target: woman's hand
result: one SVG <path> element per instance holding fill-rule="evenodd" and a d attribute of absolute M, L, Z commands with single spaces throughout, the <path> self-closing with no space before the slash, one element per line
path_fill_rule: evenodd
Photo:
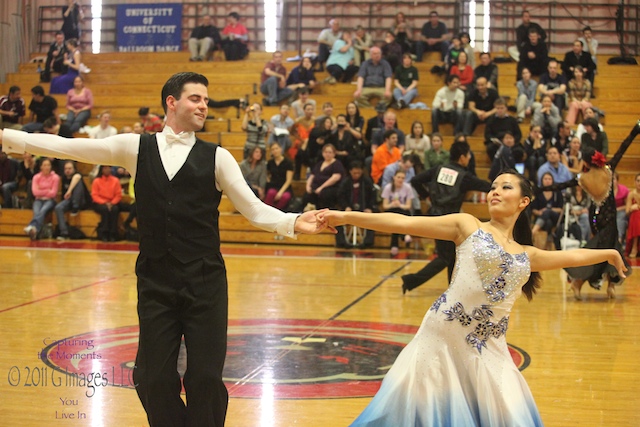
<path fill-rule="evenodd" d="M 624 279 L 626 276 L 624 273 L 628 270 L 619 252 L 614 249 L 610 249 L 611 254 L 610 258 L 608 262 L 615 267 L 617 271 L 619 276 Z"/>

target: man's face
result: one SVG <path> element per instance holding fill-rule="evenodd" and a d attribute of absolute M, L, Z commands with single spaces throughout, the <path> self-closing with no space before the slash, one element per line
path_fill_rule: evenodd
<path fill-rule="evenodd" d="M 32 92 L 32 98 L 37 102 L 42 102 L 44 98 L 44 96 L 43 95 L 39 95 Z"/>
<path fill-rule="evenodd" d="M 506 105 L 498 105 L 496 106 L 495 107 L 496 111 L 496 115 L 499 117 L 505 117 L 507 113 L 507 109 Z"/>
<path fill-rule="evenodd" d="M 103 176 L 110 176 L 111 174 L 111 167 L 109 166 L 102 166 L 101 171 Z"/>
<path fill-rule="evenodd" d="M 363 169 L 355 167 L 355 168 L 350 169 L 349 173 L 353 181 L 357 181 L 362 177 L 363 173 Z"/>
<path fill-rule="evenodd" d="M 323 108 L 323 112 L 325 116 L 331 116 L 333 112 L 333 106 L 331 105 L 324 105 Z"/>
<path fill-rule="evenodd" d="M 203 19 L 202 25 L 204 26 L 208 26 L 211 25 L 211 17 L 209 16 L 204 16 Z"/>
<path fill-rule="evenodd" d="M 487 92 L 487 82 L 486 78 L 481 77 L 483 78 L 478 78 L 476 84 L 478 91 L 483 94 Z"/>
<path fill-rule="evenodd" d="M 73 165 L 70 163 L 68 163 L 64 165 L 64 173 L 66 177 L 70 177 L 73 175 L 74 171 Z"/>
<path fill-rule="evenodd" d="M 15 91 L 17 92 L 11 93 L 9 94 L 9 98 L 12 102 L 17 100 L 19 99 L 21 95 L 21 91 L 19 90 Z"/>
<path fill-rule="evenodd" d="M 548 72 L 550 77 L 556 77 L 558 73 L 558 66 L 557 62 L 553 61 L 550 61 L 548 65 Z"/>
<path fill-rule="evenodd" d="M 514 139 L 513 135 L 509 134 L 505 134 L 502 141 L 505 146 L 509 147 L 513 147 L 515 143 L 515 139 Z"/>
<path fill-rule="evenodd" d="M 430 14 L 429 20 L 432 26 L 434 26 L 434 27 L 438 25 L 439 21 L 438 15 L 434 13 Z"/>
<path fill-rule="evenodd" d="M 550 148 L 547 152 L 547 161 L 552 164 L 554 165 L 558 163 L 559 161 L 559 153 L 557 149 L 555 148 Z"/>
<path fill-rule="evenodd" d="M 455 91 L 459 86 L 460 84 L 460 80 L 457 78 L 453 78 L 450 82 L 448 86 L 449 90 Z"/>
<path fill-rule="evenodd" d="M 565 137 L 569 136 L 571 131 L 571 127 L 565 122 L 561 128 L 560 126 L 560 132 L 559 132 L 561 136 Z"/>
<path fill-rule="evenodd" d="M 485 66 L 489 65 L 491 61 L 490 55 L 484 54 L 480 56 L 481 63 L 484 67 Z"/>
<path fill-rule="evenodd" d="M 59 34 L 55 36 L 55 40 L 57 45 L 63 45 L 64 41 L 64 35 L 60 34 Z"/>
<path fill-rule="evenodd" d="M 333 19 L 330 23 L 332 31 L 334 32 L 338 32 L 340 28 L 340 24 L 338 20 L 337 19 Z"/>
<path fill-rule="evenodd" d="M 174 115 L 172 125 L 179 128 L 173 130 L 177 132 L 184 131 L 196 131 L 202 129 L 207 115 L 208 108 L 207 103 L 209 98 L 208 97 L 207 87 L 198 83 L 185 83 L 179 101 L 170 96 L 167 98 L 168 114 L 172 112 Z"/>
<path fill-rule="evenodd" d="M 282 64 L 282 60 L 283 58 L 282 53 L 274 53 L 272 58 L 274 63 L 277 65 L 278 65 Z"/>
<path fill-rule="evenodd" d="M 280 109 L 280 113 L 282 117 L 287 117 L 289 113 L 289 106 L 287 105 L 282 105 Z"/>
<path fill-rule="evenodd" d="M 528 12 L 524 12 L 522 15 L 522 22 L 526 25 L 528 25 L 530 22 L 530 14 Z"/>
<path fill-rule="evenodd" d="M 144 129 L 141 123 L 139 122 L 135 122 L 133 126 L 133 133 L 138 134 L 142 134 L 144 131 Z"/>
<path fill-rule="evenodd" d="M 381 51 L 379 48 L 375 47 L 370 49 L 370 53 L 372 61 L 377 64 L 379 62 L 380 62 L 382 55 L 381 56 Z"/>
<path fill-rule="evenodd" d="M 536 45 L 538 43 L 539 37 L 538 33 L 536 32 L 532 32 L 530 33 L 529 34 L 529 40 L 532 45 Z"/>
<path fill-rule="evenodd" d="M 396 121 L 396 117 L 394 113 L 390 112 L 386 112 L 384 116 L 384 120 L 385 128 L 388 129 L 393 129 L 395 126 Z"/>
<path fill-rule="evenodd" d="M 572 49 L 575 54 L 580 54 L 582 51 L 582 43 L 579 41 L 575 41 L 573 44 L 573 49 Z"/>
<path fill-rule="evenodd" d="M 109 124 L 110 118 L 110 114 L 106 113 L 100 117 L 100 121 L 101 125 L 105 126 Z M 143 118 L 141 115 L 141 119 L 143 119 Z"/>
<path fill-rule="evenodd" d="M 390 147 L 395 147 L 397 144 L 398 138 L 397 134 L 392 134 L 387 140 Z"/>
<path fill-rule="evenodd" d="M 312 117 L 314 113 L 314 109 L 313 105 L 308 105 L 308 106 L 304 108 L 305 115 L 307 118 L 311 118 Z"/>
<path fill-rule="evenodd" d="M 337 125 L 340 126 L 345 126 L 347 122 L 345 117 L 343 116 L 339 116 L 336 120 Z"/>

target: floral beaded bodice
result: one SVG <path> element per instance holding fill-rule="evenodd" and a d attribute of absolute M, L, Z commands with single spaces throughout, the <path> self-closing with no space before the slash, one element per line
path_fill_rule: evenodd
<path fill-rule="evenodd" d="M 479 228 L 458 246 L 456 264 L 449 289 L 436 300 L 430 310 L 444 317 L 444 321 L 457 322 L 463 327 L 469 329 L 466 339 L 467 344 L 481 352 L 490 338 L 501 338 L 506 332 L 509 319 L 508 315 L 514 302 L 521 293 L 521 288 L 530 277 L 530 265 L 528 256 L 525 252 L 518 254 L 510 254 L 497 244 L 492 235 Z"/>

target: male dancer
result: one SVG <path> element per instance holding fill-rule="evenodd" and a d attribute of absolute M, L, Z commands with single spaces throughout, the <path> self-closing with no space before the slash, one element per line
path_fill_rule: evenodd
<path fill-rule="evenodd" d="M 419 174 L 412 179 L 411 183 L 422 199 L 430 196 L 432 205 L 428 214 L 432 216 L 439 216 L 452 213 L 459 213 L 466 191 L 476 191 L 489 192 L 492 183 L 480 179 L 465 170 L 471 158 L 471 152 L 469 144 L 463 141 L 457 141 L 452 144 L 450 151 L 450 160 L 449 164 L 437 166 Z M 455 245 L 452 241 L 436 240 L 436 247 L 437 257 L 416 273 L 404 275 L 402 277 L 402 288 L 403 294 L 421 285 L 436 275 L 446 267 L 450 281 L 455 261 Z"/>
<path fill-rule="evenodd" d="M 134 376 L 138 394 L 145 409 L 151 426 L 224 426 L 229 395 L 222 380 L 227 338 L 227 283 L 225 266 L 221 255 L 218 221 L 218 207 L 223 190 L 235 206 L 254 225 L 292 238 L 296 233 L 316 233 L 322 230 L 316 223 L 316 210 L 300 215 L 286 214 L 261 202 L 248 187 L 233 156 L 225 149 L 197 139 L 194 132 L 202 128 L 207 115 L 208 80 L 200 74 L 186 72 L 174 74 L 162 88 L 162 102 L 167 118 L 163 131 L 153 135 L 122 134 L 103 139 L 75 139 L 73 144 L 55 135 L 31 134 L 10 130 L 0 131 L 0 140 L 4 151 L 74 159 L 83 162 L 124 166 L 134 177 L 140 239 L 140 252 L 136 266 L 138 281 L 138 311 L 140 326 L 139 345 Z M 187 401 L 185 406 L 180 396 L 182 385 L 177 369 L 178 354 L 183 335 L 187 350 L 187 369 L 184 379 Z"/>

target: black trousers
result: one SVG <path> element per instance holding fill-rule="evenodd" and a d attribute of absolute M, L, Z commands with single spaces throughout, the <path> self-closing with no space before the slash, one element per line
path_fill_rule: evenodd
<path fill-rule="evenodd" d="M 456 258 L 455 253 L 455 243 L 450 241 L 440 240 L 436 240 L 435 243 L 437 253 L 437 257 L 416 273 L 405 275 L 402 276 L 403 284 L 410 290 L 418 287 L 432 278 L 444 269 L 448 268 L 448 281 L 450 282 Z"/>
<path fill-rule="evenodd" d="M 193 427 L 197 426 L 220 427 L 224 425 L 228 402 L 228 392 L 221 378 L 226 354 L 227 336 L 228 301 L 226 271 L 222 257 L 218 254 L 184 264 L 169 254 L 154 260 L 141 254 L 137 260 L 136 273 L 138 277 L 138 312 L 140 328 L 139 345 L 133 377 L 139 397 L 146 412 L 151 427 Z M 182 382 L 177 369 L 178 355 L 183 336 L 187 352 L 187 369 Z M 186 394 L 186 406 L 180 396 L 183 381 Z"/>
<path fill-rule="evenodd" d="M 111 210 L 109 210 L 106 204 L 93 203 L 93 207 L 94 211 L 101 215 L 100 230 L 103 236 L 111 236 L 115 238 L 118 232 L 117 226 L 119 215 L 119 209 L 118 205 L 112 205 Z"/>

